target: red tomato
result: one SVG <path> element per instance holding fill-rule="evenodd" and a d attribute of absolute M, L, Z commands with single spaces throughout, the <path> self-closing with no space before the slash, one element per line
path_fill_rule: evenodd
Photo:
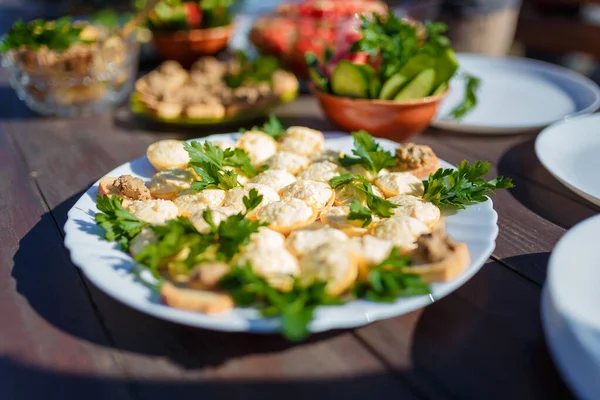
<path fill-rule="evenodd" d="M 184 9 L 187 23 L 190 28 L 196 28 L 200 27 L 202 20 L 203 15 L 197 3 L 190 2 L 186 2 L 184 5 Z"/>

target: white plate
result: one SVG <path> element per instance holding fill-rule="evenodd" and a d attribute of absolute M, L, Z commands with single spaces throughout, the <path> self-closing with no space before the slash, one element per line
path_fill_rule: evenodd
<path fill-rule="evenodd" d="M 600 179 L 598 175 L 600 168 L 600 114 L 594 114 L 577 118 L 570 121 L 557 123 L 543 130 L 536 139 L 535 148 L 536 155 L 545 168 L 568 188 L 593 203 L 600 205 Z"/>
<path fill-rule="evenodd" d="M 156 317 L 188 325 L 224 331 L 274 332 L 279 330 L 280 322 L 277 318 L 263 319 L 256 310 L 237 308 L 223 315 L 211 316 L 173 308 L 163 305 L 152 295 L 152 291 L 137 281 L 128 272 L 136 265 L 131 257 L 118 250 L 117 246 L 104 240 L 99 235 L 103 231 L 95 225 L 94 216 L 97 211 L 94 200 L 97 193 L 97 183 L 82 196 L 68 213 L 68 220 L 65 226 L 65 245 L 70 251 L 72 260 L 94 284 L 114 298 L 138 310 Z M 433 284 L 431 296 L 423 296 L 399 299 L 390 305 L 361 300 L 353 301 L 341 306 L 318 308 L 314 321 L 309 325 L 312 332 L 361 326 L 376 320 L 387 318 L 410 312 L 430 304 L 460 287 L 478 271 L 492 253 L 498 232 L 497 215 L 492 206 L 492 201 L 488 200 L 447 217 L 446 224 L 448 232 L 454 239 L 468 244 L 471 261 L 464 273 L 450 282 Z M 113 176 L 129 174 L 148 180 L 155 172 L 145 156 L 118 167 L 107 174 Z M 326 139 L 325 147 L 349 153 L 353 145 L 351 136 L 346 136 Z M 214 135 L 197 140 L 236 140 L 237 134 L 225 135 Z M 398 146 L 394 142 L 378 139 L 387 150 L 393 150 Z M 444 168 L 450 166 L 443 161 Z"/>
<path fill-rule="evenodd" d="M 572 389 L 583 399 L 598 399 L 600 392 L 600 292 L 598 285 L 600 281 L 600 247 L 597 239 L 600 232 L 600 216 L 595 216 L 584 221 L 573 228 L 559 241 L 550 258 L 548 276 L 542 297 L 542 322 L 549 346 L 559 369 Z"/>
<path fill-rule="evenodd" d="M 596 111 L 600 105 L 600 89 L 593 81 L 571 70 L 544 62 L 525 58 L 507 57 L 496 57 L 468 54 L 457 54 L 460 69 L 481 79 L 477 106 L 461 120 L 455 120 L 450 117 L 450 111 L 464 98 L 464 82 L 457 76 L 451 82 L 451 92 L 441 104 L 437 116 L 431 125 L 442 129 L 484 134 L 509 134 L 524 131 L 535 131 L 555 122 Z"/>

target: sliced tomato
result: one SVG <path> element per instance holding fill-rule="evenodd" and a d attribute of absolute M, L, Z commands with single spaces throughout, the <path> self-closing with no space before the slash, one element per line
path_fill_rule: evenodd
<path fill-rule="evenodd" d="M 203 15 L 202 11 L 196 2 L 185 2 L 184 5 L 185 14 L 187 23 L 190 28 L 199 28 L 201 24 Z"/>

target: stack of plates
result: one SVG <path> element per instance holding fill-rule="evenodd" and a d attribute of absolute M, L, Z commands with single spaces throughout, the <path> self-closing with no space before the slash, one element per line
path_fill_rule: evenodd
<path fill-rule="evenodd" d="M 580 399 L 598 399 L 600 395 L 600 247 L 599 243 L 600 223 L 600 214 L 582 222 L 569 231 L 558 243 L 550 258 L 547 282 L 544 288 L 542 299 L 542 322 L 547 340 L 557 366 L 571 388 Z"/>

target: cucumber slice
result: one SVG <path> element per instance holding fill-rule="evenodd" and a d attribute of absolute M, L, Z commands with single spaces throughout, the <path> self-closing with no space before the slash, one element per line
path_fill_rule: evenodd
<path fill-rule="evenodd" d="M 436 64 L 436 79 L 434 83 L 434 87 L 439 87 L 442 83 L 446 83 L 453 77 L 456 72 L 458 68 L 458 61 L 454 52 L 451 48 L 447 48 L 438 58 Z"/>
<path fill-rule="evenodd" d="M 398 93 L 404 84 L 406 84 L 408 80 L 407 77 L 400 72 L 398 72 L 387 80 L 383 85 L 379 94 L 379 99 L 386 100 L 390 100 L 394 98 Z"/>
<path fill-rule="evenodd" d="M 394 100 L 401 101 L 423 98 L 428 96 L 433 91 L 436 74 L 432 67 L 421 72 L 412 80 L 395 96 Z"/>
<path fill-rule="evenodd" d="M 341 96 L 360 98 L 369 98 L 369 80 L 361 67 L 346 60 L 341 60 L 336 66 L 332 74 L 331 81 L 331 87 L 334 94 Z"/>
<path fill-rule="evenodd" d="M 363 65 L 359 65 L 363 72 L 366 76 L 368 80 L 369 84 L 369 97 L 373 99 L 377 98 L 381 89 L 381 82 L 376 72 L 370 65 L 366 64 L 361 64 Z"/>
<path fill-rule="evenodd" d="M 439 95 L 443 93 L 447 90 L 449 86 L 447 82 L 445 82 L 441 84 L 433 91 L 432 95 Z"/>

